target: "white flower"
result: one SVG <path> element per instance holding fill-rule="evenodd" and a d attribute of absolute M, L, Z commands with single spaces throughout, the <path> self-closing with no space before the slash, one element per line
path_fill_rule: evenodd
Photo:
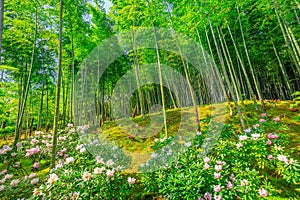
<path fill-rule="evenodd" d="M 74 158 L 73 157 L 69 157 L 67 158 L 66 159 L 66 164 L 69 164 L 74 162 Z"/>
<path fill-rule="evenodd" d="M 215 170 L 217 171 L 221 171 L 222 169 L 222 165 L 215 165 Z"/>
<path fill-rule="evenodd" d="M 103 158 L 99 157 L 101 156 L 96 156 L 96 160 L 97 164 L 104 164 L 104 162 Z"/>
<path fill-rule="evenodd" d="M 260 136 L 260 134 L 251 134 L 251 136 L 253 139 L 254 140 L 258 140 L 258 139 Z"/>
<path fill-rule="evenodd" d="M 118 150 L 118 147 L 117 146 L 113 146 L 113 150 Z"/>
<path fill-rule="evenodd" d="M 248 137 L 245 135 L 241 135 L 243 136 L 239 136 L 239 140 L 244 141 L 245 139 L 246 141 Z"/>
<path fill-rule="evenodd" d="M 159 140 L 160 139 L 156 138 L 154 140 L 155 144 L 157 142 L 159 142 Z"/>
<path fill-rule="evenodd" d="M 33 185 L 38 183 L 39 182 L 39 178 L 35 178 L 33 179 L 29 182 Z"/>
<path fill-rule="evenodd" d="M 103 166 L 102 168 L 96 167 L 94 170 L 94 174 L 101 174 L 105 169 Z"/>
<path fill-rule="evenodd" d="M 36 196 L 44 194 L 42 192 L 42 191 L 36 188 L 33 190 L 33 195 Z"/>
<path fill-rule="evenodd" d="M 246 133 L 250 133 L 251 132 L 251 128 L 247 128 L 249 129 L 245 129 L 244 132 Z"/>
<path fill-rule="evenodd" d="M 55 167 L 55 169 L 58 169 L 63 167 L 63 164 L 62 163 L 58 163 Z"/>
<path fill-rule="evenodd" d="M 78 200 L 80 196 L 80 192 L 74 192 L 69 194 L 71 200 Z"/>
<path fill-rule="evenodd" d="M 241 181 L 241 186 L 247 186 L 248 184 L 248 180 L 244 179 Z"/>
<path fill-rule="evenodd" d="M 107 170 L 106 174 L 109 178 L 110 177 L 114 176 L 114 170 Z"/>
<path fill-rule="evenodd" d="M 3 185 L 0 186 L 0 191 L 3 191 L 5 188 L 5 186 Z"/>
<path fill-rule="evenodd" d="M 134 184 L 136 181 L 136 179 L 134 178 L 128 177 L 128 183 L 130 184 Z"/>
<path fill-rule="evenodd" d="M 238 143 L 237 145 L 236 143 L 236 146 L 238 149 L 244 146 L 243 145 L 242 143 Z"/>
<path fill-rule="evenodd" d="M 93 176 L 92 174 L 88 172 L 84 172 L 82 176 L 83 180 L 86 181 L 90 180 Z"/>
<path fill-rule="evenodd" d="M 109 159 L 106 163 L 107 166 L 113 166 L 114 164 L 113 160 L 111 159 Z"/>
<path fill-rule="evenodd" d="M 184 145 L 189 148 L 192 144 L 191 142 L 186 142 Z"/>
<path fill-rule="evenodd" d="M 86 152 L 86 149 L 84 147 L 80 149 L 80 153 L 82 153 Z"/>
<path fill-rule="evenodd" d="M 205 157 L 204 160 L 205 164 L 206 163 L 210 162 L 210 158 L 209 157 Z"/>
<path fill-rule="evenodd" d="M 57 175 L 55 173 L 51 173 L 53 174 L 50 174 L 50 176 L 48 180 L 48 183 L 52 184 L 58 180 L 59 179 Z"/>

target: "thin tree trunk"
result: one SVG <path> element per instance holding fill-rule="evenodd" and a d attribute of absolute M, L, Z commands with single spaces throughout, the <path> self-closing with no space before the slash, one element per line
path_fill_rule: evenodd
<path fill-rule="evenodd" d="M 216 39 L 212 25 L 209 14 L 207 15 L 210 27 L 210 28 L 213 38 L 217 51 L 217 52 L 221 65 L 225 79 L 227 85 L 229 90 L 232 95 L 232 99 L 237 109 L 240 119 L 242 127 L 245 129 L 245 126 L 243 117 L 239 106 L 236 100 L 236 96 L 235 95 L 232 91 L 228 77 L 224 64 L 222 56 L 217 42 Z"/>
<path fill-rule="evenodd" d="M 35 27 L 33 43 L 31 59 L 30 68 L 27 81 L 26 88 L 25 90 L 21 108 L 20 113 L 18 116 L 18 119 L 16 125 L 14 143 L 14 148 L 13 146 L 14 150 L 16 147 L 15 145 L 17 144 L 20 138 L 20 128 L 22 121 L 23 116 L 26 105 L 26 102 L 28 93 L 30 86 L 32 72 L 34 61 L 35 48 L 37 33 L 37 27 L 38 29 L 37 23 L 37 19 L 38 19 L 37 15 L 38 7 L 36 7 L 35 16 Z"/>
<path fill-rule="evenodd" d="M 3 29 L 4 13 L 4 0 L 0 0 L 0 64 L 2 64 L 2 43 Z M 0 83 L 1 81 L 2 83 L 4 76 L 4 70 L 3 68 L 1 75 Z"/>
<path fill-rule="evenodd" d="M 55 108 L 54 115 L 53 138 L 52 145 L 53 143 L 52 151 L 51 168 L 53 169 L 55 166 L 55 162 L 57 145 L 58 125 L 59 117 L 59 113 L 60 93 L 61 75 L 62 67 L 62 25 L 63 17 L 62 19 L 63 9 L 63 0 L 60 0 L 60 10 L 59 35 L 59 45 L 58 64 L 58 74 L 56 86 L 56 95 Z"/>
<path fill-rule="evenodd" d="M 280 59 L 275 46 L 272 37 L 271 40 L 274 52 L 278 61 L 280 67 L 283 75 L 283 77 L 285 81 L 288 91 L 288 96 L 290 96 L 292 94 L 292 90 L 289 82 L 289 78 L 288 77 L 285 69 Z"/>
<path fill-rule="evenodd" d="M 248 49 L 245 40 L 244 33 L 240 17 L 240 14 L 238 6 L 236 7 L 238 14 L 238 18 L 241 34 L 244 48 L 248 62 L 252 76 L 257 93 L 259 98 L 261 102 L 262 107 L 265 113 L 266 113 L 266 108 L 264 104 L 263 98 L 261 92 L 261 88 L 260 90 L 259 84 L 256 78 L 251 61 L 248 51 Z"/>
<path fill-rule="evenodd" d="M 156 50 L 157 60 L 159 76 L 160 86 L 161 97 L 162 105 L 163 115 L 164 121 L 165 137 L 168 137 L 167 126 L 166 112 L 165 107 L 165 100 L 164 95 L 163 80 L 162 76 L 161 67 L 159 51 L 159 47 L 157 39 L 156 30 L 154 24 L 151 25 L 153 25 L 154 35 Z"/>
<path fill-rule="evenodd" d="M 239 61 L 242 68 L 242 70 L 244 74 L 245 80 L 246 78 L 247 87 L 249 91 L 250 95 L 250 98 L 253 98 L 255 109 L 258 110 L 257 104 L 256 102 L 256 98 L 255 98 L 253 90 L 248 77 L 245 67 L 238 50 L 234 39 L 232 35 L 231 30 L 228 24 L 227 23 L 227 27 L 233 44 Z"/>
<path fill-rule="evenodd" d="M 43 109 L 43 105 L 44 89 L 44 83 L 43 81 L 42 88 L 40 101 L 40 105 L 39 114 L 38 121 L 37 130 L 40 131 L 41 129 L 41 124 Z M 42 76 L 42 81 L 44 77 L 44 73 Z"/>

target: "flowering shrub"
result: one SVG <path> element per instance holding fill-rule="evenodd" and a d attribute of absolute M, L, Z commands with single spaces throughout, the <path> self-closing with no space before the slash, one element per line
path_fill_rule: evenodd
<path fill-rule="evenodd" d="M 196 134 L 196 138 L 189 150 L 179 157 L 170 167 L 161 169 L 155 172 L 144 174 L 143 181 L 146 186 L 147 191 L 152 192 L 159 191 L 160 194 L 169 199 L 234 199 L 238 198 L 245 199 L 256 199 L 260 197 L 271 196 L 275 194 L 275 190 L 268 178 L 274 177 L 281 178 L 290 183 L 299 183 L 299 164 L 283 151 L 283 145 L 286 140 L 285 135 L 276 133 L 265 133 L 263 127 L 268 126 L 278 126 L 278 130 L 280 130 L 279 118 L 275 118 L 270 122 L 264 113 L 260 122 L 252 127 L 244 130 L 242 134 L 236 135 L 227 128 L 222 133 L 216 145 L 209 155 L 203 157 L 203 150 L 200 148 L 204 140 L 206 134 Z"/>
<path fill-rule="evenodd" d="M 240 132 L 232 131 L 231 127 L 226 125 L 218 141 L 208 155 L 206 151 L 210 141 L 216 140 L 211 133 L 203 132 L 196 132 L 194 141 L 184 142 L 179 136 L 174 136 L 156 139 L 153 148 L 156 152 L 152 154 L 151 158 L 141 169 L 157 165 L 160 162 L 168 165 L 158 170 L 145 173 L 138 177 L 124 173 L 123 169 L 130 163 L 130 159 L 122 150 L 110 143 L 106 143 L 104 138 L 98 138 L 93 135 L 87 135 L 88 126 L 78 127 L 77 132 L 71 125 L 59 133 L 55 168 L 48 170 L 52 147 L 52 138 L 51 133 L 36 132 L 35 136 L 29 138 L 17 144 L 14 152 L 13 147 L 6 145 L 2 146 L 0 150 L 1 168 L 5 168 L 0 172 L 0 199 L 16 199 L 20 198 L 33 199 L 130 199 L 142 182 L 145 186 L 146 191 L 172 199 L 219 199 L 255 199 L 276 195 L 272 180 L 276 178 L 277 180 L 295 184 L 299 184 L 299 163 L 293 159 L 283 150 L 288 140 L 287 135 L 280 133 L 285 127 L 280 124 L 281 119 L 277 117 L 270 120 L 266 114 L 262 114 L 258 123 Z M 185 149 L 184 153 L 175 152 L 179 148 Z M 269 132 L 270 127 L 278 131 Z"/>

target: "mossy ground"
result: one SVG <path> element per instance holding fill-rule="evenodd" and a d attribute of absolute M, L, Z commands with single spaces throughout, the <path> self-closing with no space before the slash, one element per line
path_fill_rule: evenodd
<path fill-rule="evenodd" d="M 276 117 L 280 117 L 281 121 L 287 128 L 280 133 L 286 133 L 289 137 L 289 144 L 286 148 L 286 150 L 291 156 L 299 161 L 300 159 L 300 125 L 299 112 L 300 108 L 297 108 L 293 111 L 289 109 L 292 101 L 265 101 L 269 120 L 271 120 Z M 101 127 L 101 131 L 106 138 L 116 143 L 120 147 L 126 151 L 133 153 L 148 153 L 152 151 L 152 147 L 154 144 L 154 138 L 163 138 L 165 135 L 165 131 L 162 125 L 161 128 L 156 135 L 144 138 L 140 138 L 137 136 L 133 137 L 127 132 L 128 128 L 135 128 L 125 126 L 121 128 L 118 126 L 118 122 L 107 122 Z M 229 106 L 226 102 L 226 106 L 222 105 L 206 105 L 199 107 L 199 118 L 201 127 L 204 131 L 210 122 L 210 117 L 215 113 L 213 109 L 219 109 L 218 111 L 219 115 L 225 117 L 225 121 L 224 123 L 232 125 L 233 129 L 237 130 L 236 135 L 242 133 L 243 129 L 240 122 L 239 117 L 233 103 L 231 104 L 232 110 L 232 117 L 229 113 Z M 176 134 L 185 121 L 191 122 L 195 122 L 194 108 L 185 108 L 181 109 L 171 109 L 167 111 L 167 124 L 168 136 Z M 243 103 L 239 103 L 241 107 L 246 126 L 251 126 L 257 123 L 260 118 L 260 114 L 263 113 L 260 103 L 258 104 L 259 110 L 256 111 L 252 102 L 250 101 L 244 101 Z M 292 185 L 278 181 L 274 178 L 272 181 L 278 192 L 278 197 L 268 198 L 273 200 L 282 199 L 291 199 L 290 196 L 295 196 L 295 193 L 300 193 L 300 185 Z M 145 118 L 138 116 L 132 120 L 141 128 L 146 127 L 150 122 L 150 116 L 146 116 Z M 49 168 L 47 166 L 48 161 L 41 161 L 41 166 L 42 170 L 38 173 L 43 176 L 49 172 Z M 24 167 L 25 172 L 29 173 L 33 165 L 25 159 L 21 161 Z M 143 193 L 142 187 L 138 187 L 134 197 L 141 197 L 145 198 L 149 195 Z M 13 136 L 11 135 L 0 140 L 0 145 L 12 143 Z M 188 131 L 195 131 L 195 124 L 186 125 Z M 163 120 L 160 113 L 155 113 L 151 116 Z M 270 132 L 279 132 L 271 127 L 268 127 L 267 133 Z M 0 165 L 0 170 L 4 167 Z"/>

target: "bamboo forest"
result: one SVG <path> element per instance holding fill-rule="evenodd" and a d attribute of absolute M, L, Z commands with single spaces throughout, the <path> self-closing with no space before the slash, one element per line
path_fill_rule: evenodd
<path fill-rule="evenodd" d="M 58 200 L 125 200 L 129 199 L 178 200 L 254 200 L 258 199 L 279 200 L 300 199 L 300 2 L 295 0 L 88 0 L 0 0 L 0 199 L 7 200 L 27 199 Z"/>

